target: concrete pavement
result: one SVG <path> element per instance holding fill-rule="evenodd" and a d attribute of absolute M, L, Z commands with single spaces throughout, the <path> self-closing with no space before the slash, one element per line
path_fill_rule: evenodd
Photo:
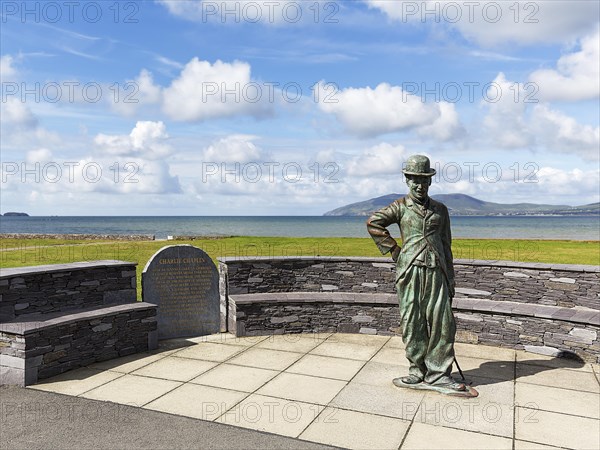
<path fill-rule="evenodd" d="M 87 442 L 106 448 L 235 448 L 314 448 L 311 443 L 361 449 L 486 449 L 600 448 L 600 371 L 598 366 L 566 359 L 558 359 L 509 349 L 456 343 L 457 357 L 465 375 L 479 392 L 479 397 L 472 399 L 448 397 L 432 392 L 406 390 L 393 386 L 391 379 L 408 372 L 401 338 L 393 337 L 327 333 L 311 335 L 292 335 L 237 338 L 227 334 L 163 341 L 157 351 L 99 363 L 46 380 L 25 390 L 8 389 L 12 403 L 22 397 L 28 402 L 31 395 L 55 395 L 41 402 L 72 399 L 112 411 L 95 418 L 79 414 L 77 421 Z M 48 428 L 37 433 L 34 425 L 17 433 L 19 413 L 10 413 L 3 398 L 2 424 L 1 447 L 65 447 L 76 438 L 76 426 L 52 428 L 49 420 L 51 412 L 40 413 Z M 102 441 L 101 435 L 109 429 L 109 438 Z"/>

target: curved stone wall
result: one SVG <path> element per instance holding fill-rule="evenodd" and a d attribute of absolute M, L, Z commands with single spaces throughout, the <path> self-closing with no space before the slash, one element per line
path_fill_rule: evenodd
<path fill-rule="evenodd" d="M 394 282 L 394 265 L 389 258 L 299 257 L 276 257 L 272 258 L 220 258 L 220 264 L 222 313 L 227 315 L 228 330 L 238 335 L 332 331 L 377 334 L 400 334 Z M 480 343 L 550 353 L 565 351 L 576 353 L 586 360 L 600 361 L 600 267 L 594 266 L 527 263 L 503 261 L 455 260 L 457 294 L 453 304 L 458 327 L 457 341 Z"/>

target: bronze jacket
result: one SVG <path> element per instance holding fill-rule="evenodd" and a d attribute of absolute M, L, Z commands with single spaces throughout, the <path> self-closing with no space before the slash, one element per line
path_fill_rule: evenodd
<path fill-rule="evenodd" d="M 413 265 L 432 267 L 440 267 L 446 278 L 449 287 L 454 288 L 454 276 L 453 259 L 451 249 L 451 235 L 449 214 L 445 205 L 430 198 L 427 201 L 423 209 L 408 196 L 405 196 L 376 212 L 367 221 L 367 228 L 369 233 L 382 253 L 387 254 L 398 244 L 386 228 L 395 223 L 399 225 L 402 241 L 402 248 L 396 263 L 396 282 Z"/>

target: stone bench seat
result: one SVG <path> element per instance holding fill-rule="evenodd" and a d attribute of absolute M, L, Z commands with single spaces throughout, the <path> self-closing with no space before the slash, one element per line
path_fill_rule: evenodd
<path fill-rule="evenodd" d="M 461 297 L 458 297 L 453 300 L 453 310 L 458 311 L 466 311 L 484 313 L 502 314 L 512 316 L 524 316 L 565 321 L 566 322 L 590 325 L 600 326 L 600 312 L 591 309 L 583 308 L 573 308 L 544 305 L 540 305 L 517 302 L 503 301 L 495 301 L 491 300 Z"/>
<path fill-rule="evenodd" d="M 518 302 L 500 301 L 463 297 L 455 297 L 453 301 L 453 311 L 466 311 L 535 317 L 562 320 L 568 322 L 600 326 L 600 312 L 595 310 L 530 304 Z M 321 292 L 283 292 L 277 293 L 238 294 L 229 296 L 230 301 L 238 305 L 294 303 L 316 303 L 320 302 L 368 304 L 387 304 L 396 305 L 398 301 L 396 294 L 377 293 L 377 294 L 337 292 L 333 293 Z"/>
<path fill-rule="evenodd" d="M 144 302 L 138 302 L 134 303 L 126 303 L 99 308 L 98 307 L 74 309 L 70 312 L 62 312 L 43 314 L 34 314 L 21 316 L 9 322 L 0 323 L 0 332 L 7 333 L 11 333 L 23 336 L 38 331 L 43 331 L 58 326 L 62 326 L 79 322 L 83 320 L 93 320 L 117 314 L 126 313 L 132 311 L 142 311 L 155 309 L 156 305 Z"/>
<path fill-rule="evenodd" d="M 397 304 L 398 300 L 396 294 L 376 293 L 329 292 L 278 292 L 276 293 L 267 293 L 241 294 L 229 295 L 229 299 L 237 304 L 268 303 L 314 302 L 353 303 L 370 303 Z"/>
<path fill-rule="evenodd" d="M 327 292 L 272 292 L 268 293 L 239 294 L 228 295 L 228 329 L 239 336 L 297 333 L 336 332 L 390 335 L 401 333 L 397 294 L 376 293 Z M 597 356 L 586 349 L 597 337 L 597 330 L 600 325 L 600 311 L 581 307 L 574 308 L 464 297 L 455 297 L 453 303 L 457 326 L 457 341 L 497 345 L 501 342 L 516 348 L 534 351 L 538 348 L 547 348 L 543 342 L 555 342 L 560 349 L 565 339 L 569 341 L 571 346 L 581 343 L 581 351 L 576 353 L 586 360 L 597 362 Z"/>
<path fill-rule="evenodd" d="M 47 378 L 75 368 L 82 367 L 93 363 L 157 348 L 156 313 L 156 305 L 142 302 L 137 302 L 110 306 L 79 309 L 69 312 L 61 312 L 46 314 L 33 314 L 0 324 L 0 346 L 3 350 L 0 356 L 0 378 L 3 384 L 14 384 L 24 386 L 36 383 L 40 379 Z"/>
<path fill-rule="evenodd" d="M 0 357 L 0 379 L 3 384 L 14 384 L 24 386 L 36 383 L 40 379 L 47 378 L 69 370 L 88 365 L 93 363 L 152 349 L 157 348 L 157 337 L 156 306 L 145 302 L 138 302 L 110 306 L 79 309 L 68 312 L 26 315 L 9 322 L 0 323 L 0 346 L 2 350 Z"/>
<path fill-rule="evenodd" d="M 136 263 L 113 260 L 83 262 L 1 269 L 0 274 L 0 384 L 25 386 L 72 369 L 93 363 L 155 348 L 157 344 L 157 305 L 136 301 Z"/>

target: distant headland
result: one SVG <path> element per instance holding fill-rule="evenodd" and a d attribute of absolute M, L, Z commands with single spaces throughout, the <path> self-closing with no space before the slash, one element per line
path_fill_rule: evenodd
<path fill-rule="evenodd" d="M 22 212 L 7 212 L 2 216 L 6 217 L 15 216 L 29 217 L 29 214 Z"/>
<path fill-rule="evenodd" d="M 600 211 L 600 203 L 577 206 L 538 204 L 531 203 L 503 204 L 484 201 L 464 194 L 441 194 L 430 196 L 435 200 L 442 202 L 448 207 L 450 215 L 471 216 L 505 216 L 550 215 L 570 216 L 577 215 L 598 215 Z M 391 194 L 343 206 L 325 213 L 324 216 L 369 216 L 374 212 L 388 205 L 406 194 Z"/>

